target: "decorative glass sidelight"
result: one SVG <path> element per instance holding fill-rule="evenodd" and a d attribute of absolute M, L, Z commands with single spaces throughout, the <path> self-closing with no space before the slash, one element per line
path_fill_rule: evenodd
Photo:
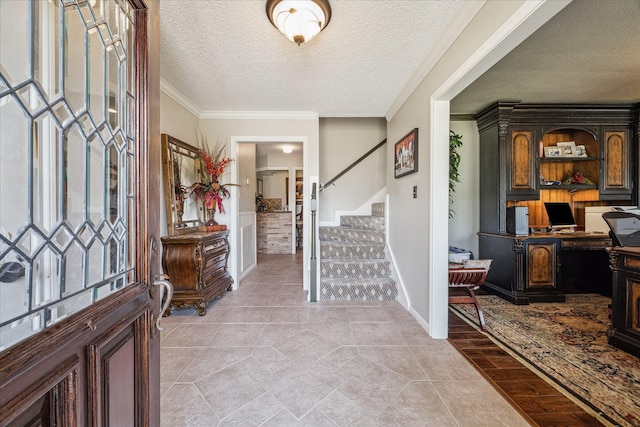
<path fill-rule="evenodd" d="M 135 190 L 132 177 L 135 152 L 135 107 L 134 12 L 125 0 L 23 0 L 0 2 L 0 351 L 9 347 L 125 286 L 133 280 L 133 219 Z"/>

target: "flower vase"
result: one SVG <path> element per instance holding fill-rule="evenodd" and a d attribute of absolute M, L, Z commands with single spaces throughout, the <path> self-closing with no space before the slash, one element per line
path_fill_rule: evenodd
<path fill-rule="evenodd" d="M 207 222 L 204 224 L 207 226 L 214 226 L 219 224 L 214 220 L 215 211 L 215 207 L 213 207 L 207 206 Z"/>

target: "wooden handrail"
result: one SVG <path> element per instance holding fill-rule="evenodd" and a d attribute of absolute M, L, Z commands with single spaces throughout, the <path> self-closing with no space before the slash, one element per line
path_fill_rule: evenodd
<path fill-rule="evenodd" d="M 359 158 L 329 181 L 319 187 L 319 191 L 323 191 L 324 188 L 331 185 L 340 178 L 353 168 L 383 145 L 385 145 L 387 141 L 386 137 L 384 140 L 383 140 L 375 146 L 362 156 Z"/>

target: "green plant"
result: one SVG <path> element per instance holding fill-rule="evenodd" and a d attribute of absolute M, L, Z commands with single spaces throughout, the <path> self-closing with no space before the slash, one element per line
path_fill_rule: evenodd
<path fill-rule="evenodd" d="M 455 191 L 455 185 L 460 182 L 459 168 L 461 157 L 457 150 L 458 148 L 462 146 L 462 136 L 457 134 L 453 131 L 450 130 L 449 143 L 449 218 L 453 217 L 455 213 L 452 208 L 453 200 L 453 194 Z"/>

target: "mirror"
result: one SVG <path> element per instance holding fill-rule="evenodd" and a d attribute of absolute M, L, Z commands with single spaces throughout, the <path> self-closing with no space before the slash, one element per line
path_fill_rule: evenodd
<path fill-rule="evenodd" d="M 187 193 L 186 188 L 196 182 L 200 181 L 200 173 L 199 149 L 166 134 L 162 134 L 162 152 L 164 171 L 164 182 L 168 232 L 171 235 L 192 231 L 199 226 L 204 224 L 205 220 L 204 211 L 201 205 Z"/>

